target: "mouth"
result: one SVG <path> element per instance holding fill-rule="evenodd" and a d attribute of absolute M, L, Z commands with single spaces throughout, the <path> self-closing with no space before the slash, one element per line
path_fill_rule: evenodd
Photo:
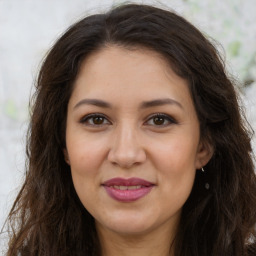
<path fill-rule="evenodd" d="M 124 186 L 120 185 L 122 186 L 115 185 L 113 186 L 109 186 L 112 188 L 120 190 L 132 190 L 139 189 L 143 187 L 146 187 L 144 186 L 139 185 L 135 186 Z"/>
<path fill-rule="evenodd" d="M 105 181 L 102 185 L 105 189 L 108 195 L 113 199 L 122 202 L 130 202 L 138 200 L 143 197 L 147 195 L 152 189 L 152 188 L 156 185 L 148 181 L 138 178 L 122 179 L 124 178 L 115 178 Z"/>

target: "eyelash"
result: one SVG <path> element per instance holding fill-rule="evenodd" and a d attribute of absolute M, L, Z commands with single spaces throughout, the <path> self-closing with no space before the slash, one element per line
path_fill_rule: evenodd
<path fill-rule="evenodd" d="M 98 113 L 92 113 L 94 114 L 90 114 L 83 117 L 80 121 L 80 123 L 90 126 L 102 126 L 106 124 L 93 124 L 95 123 L 90 124 L 89 121 L 92 120 L 93 122 L 93 118 L 102 118 L 104 119 L 104 123 L 107 119 L 107 123 L 110 124 L 111 124 L 111 123 L 105 115 Z"/>
<path fill-rule="evenodd" d="M 169 115 L 161 113 L 156 113 L 149 116 L 145 123 L 148 123 L 148 125 L 158 127 L 158 128 L 165 127 L 172 124 L 177 124 L 177 121 Z M 103 126 L 107 124 L 107 125 L 111 124 L 111 123 L 105 115 L 98 113 L 94 113 L 84 116 L 80 121 L 80 123 L 90 126 L 95 127 L 99 127 Z M 152 123 L 154 124 L 149 124 L 149 121 L 154 119 L 155 118 L 163 119 L 163 120 L 165 124 L 159 124 L 159 125 Z M 88 122 L 92 121 L 92 123 L 94 118 L 101 118 L 103 119 L 103 123 L 101 124 L 90 123 Z M 167 121 L 167 125 L 166 123 Z"/>
<path fill-rule="evenodd" d="M 166 121 L 169 123 L 165 124 L 158 124 L 160 125 L 152 124 L 149 125 L 153 126 L 165 127 L 172 124 L 177 124 L 177 121 L 172 117 L 166 114 L 160 113 L 157 113 L 153 114 L 148 118 L 146 122 L 150 122 L 149 121 L 154 119 L 155 118 L 159 118 L 164 120 L 165 123 Z"/>

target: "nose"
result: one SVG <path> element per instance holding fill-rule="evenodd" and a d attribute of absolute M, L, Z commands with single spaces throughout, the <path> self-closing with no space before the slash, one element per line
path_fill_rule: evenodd
<path fill-rule="evenodd" d="M 127 169 L 139 164 L 145 162 L 146 158 L 146 154 L 145 150 L 139 141 L 139 135 L 135 128 L 122 126 L 115 130 L 108 155 L 108 160 L 113 164 Z"/>

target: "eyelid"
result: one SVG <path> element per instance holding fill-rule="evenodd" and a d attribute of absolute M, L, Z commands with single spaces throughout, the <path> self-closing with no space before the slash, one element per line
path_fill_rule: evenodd
<path fill-rule="evenodd" d="M 156 117 L 160 117 L 163 118 L 169 122 L 168 124 L 159 125 L 153 124 L 149 124 L 150 126 L 154 126 L 160 128 L 168 126 L 174 124 L 178 124 L 177 120 L 171 116 L 167 114 L 163 113 L 153 113 L 155 114 L 151 114 L 146 120 L 145 123 L 148 123 L 150 119 L 151 120 Z"/>
<path fill-rule="evenodd" d="M 105 118 L 103 119 L 107 120 L 108 124 L 107 122 L 108 126 L 110 124 L 112 124 L 108 117 L 105 115 L 101 113 L 90 113 L 92 114 L 88 114 L 82 117 L 79 122 L 85 125 L 90 126 L 100 127 L 106 125 L 106 123 L 102 124 L 92 124 L 86 123 L 89 119 L 97 117 Z"/>
<path fill-rule="evenodd" d="M 168 114 L 162 113 L 154 113 L 147 117 L 147 118 L 145 122 L 143 123 L 146 125 L 153 126 L 159 128 L 161 128 L 166 127 L 170 125 L 176 124 L 178 123 L 177 120 Z M 106 125 L 110 125 L 113 123 L 109 120 L 111 119 L 104 114 L 100 113 L 91 113 L 82 117 L 79 121 L 82 124 L 87 126 L 96 127 L 100 127 Z M 154 124 L 149 124 L 149 121 L 153 119 L 154 118 L 156 118 L 159 117 L 164 119 L 169 123 L 165 124 L 158 124 L 160 125 Z M 89 120 L 96 117 L 99 117 L 104 118 L 104 123 L 102 124 L 91 124 L 87 122 Z M 106 122 L 107 120 L 107 124 Z"/>

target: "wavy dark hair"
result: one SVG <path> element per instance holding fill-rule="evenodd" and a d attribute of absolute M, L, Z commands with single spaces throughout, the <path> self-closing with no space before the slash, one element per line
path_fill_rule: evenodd
<path fill-rule="evenodd" d="M 63 151 L 65 147 L 65 134 L 67 106 L 81 62 L 90 54 L 110 46 L 117 46 L 131 49 L 149 49 L 158 53 L 166 59 L 174 71 L 181 77 L 187 80 L 200 124 L 201 139 L 212 145 L 215 153 L 205 168 L 205 172 L 197 172 L 193 189 L 183 208 L 180 222 L 174 245 L 175 256 L 240 256 L 255 255 L 256 191 L 256 179 L 254 168 L 252 150 L 250 142 L 252 135 L 240 107 L 233 80 L 228 77 L 223 60 L 214 46 L 200 31 L 183 18 L 171 11 L 146 5 L 126 4 L 111 9 L 108 13 L 94 15 L 84 18 L 72 26 L 58 39 L 45 58 L 38 77 L 35 94 L 33 99 L 31 119 L 27 142 L 27 168 L 25 181 L 9 214 L 9 224 L 10 236 L 8 256 L 54 256 L 79 255 L 98 256 L 102 254 L 93 218 L 82 205 L 74 189 L 69 166 L 64 160 Z M 205 189 L 205 182 L 210 184 L 210 189 Z"/>

